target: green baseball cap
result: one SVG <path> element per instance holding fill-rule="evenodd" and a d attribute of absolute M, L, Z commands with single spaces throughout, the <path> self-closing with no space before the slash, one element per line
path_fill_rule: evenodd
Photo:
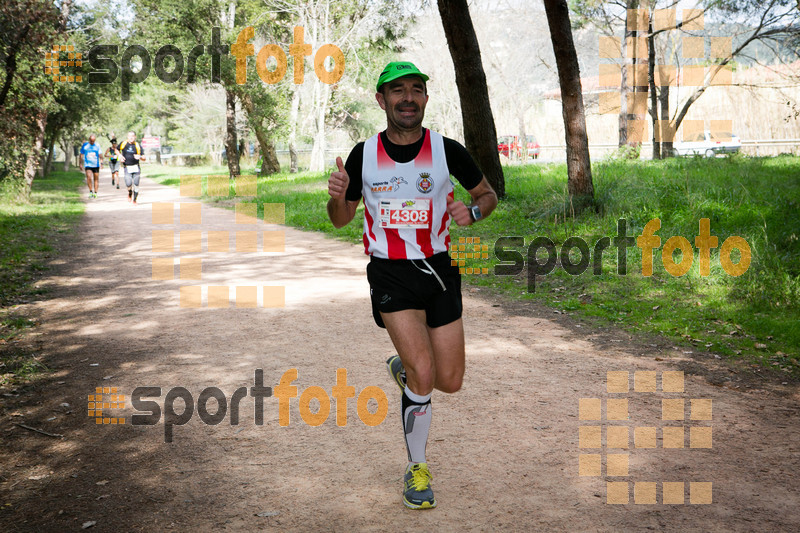
<path fill-rule="evenodd" d="M 402 77 L 412 75 L 420 77 L 424 82 L 428 81 L 429 77 L 420 71 L 413 63 L 409 62 L 400 61 L 398 62 L 391 62 L 386 65 L 379 78 L 376 87 L 376 91 L 380 91 L 380 87 L 385 83 L 389 82 Z"/>

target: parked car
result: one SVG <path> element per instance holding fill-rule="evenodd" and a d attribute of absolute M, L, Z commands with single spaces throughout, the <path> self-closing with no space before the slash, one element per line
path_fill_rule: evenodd
<path fill-rule="evenodd" d="M 739 137 L 728 132 L 707 131 L 697 133 L 687 141 L 677 142 L 673 143 L 673 151 L 676 156 L 696 155 L 703 155 L 706 157 L 714 157 L 719 154 L 732 153 L 738 152 L 741 148 L 741 141 Z"/>
<path fill-rule="evenodd" d="M 498 153 L 510 158 L 512 153 L 519 159 L 521 155 L 521 147 L 519 141 L 519 137 L 515 135 L 508 135 L 499 137 L 497 143 Z M 527 156 L 536 159 L 540 153 L 540 146 L 533 135 L 526 135 L 527 145 Z"/>

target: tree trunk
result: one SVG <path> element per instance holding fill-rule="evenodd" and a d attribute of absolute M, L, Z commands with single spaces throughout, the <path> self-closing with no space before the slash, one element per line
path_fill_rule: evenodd
<path fill-rule="evenodd" d="M 72 153 L 72 142 L 71 138 L 66 140 L 62 140 L 60 144 L 59 142 L 61 148 L 64 153 L 64 158 L 63 171 L 65 172 L 69 171 Z"/>
<path fill-rule="evenodd" d="M 454 66 L 456 82 L 459 94 L 465 143 L 466 147 L 499 197 L 505 196 L 505 183 L 497 149 L 497 135 L 489 98 L 485 74 L 482 65 L 479 45 L 470 16 L 466 0 L 439 0 L 438 7 L 448 45 Z"/>
<path fill-rule="evenodd" d="M 524 117 L 525 111 L 524 109 L 518 109 L 518 116 L 519 137 L 520 159 L 522 163 L 526 163 L 528 158 L 527 137 L 527 133 L 526 133 Z"/>
<path fill-rule="evenodd" d="M 630 24 L 628 17 L 631 13 L 630 9 L 636 9 L 639 5 L 639 0 L 626 0 L 625 4 L 626 8 L 625 27 L 624 36 L 621 43 L 621 55 L 622 59 L 620 89 L 621 99 L 621 105 L 619 113 L 619 133 L 618 144 L 620 148 L 628 144 L 628 121 L 630 117 L 628 115 L 628 101 L 631 97 L 631 91 L 628 82 L 628 75 L 634 76 L 632 70 L 627 67 L 633 63 L 627 56 L 627 48 L 628 39 L 634 36 L 635 32 L 628 29 Z"/>
<path fill-rule="evenodd" d="M 674 155 L 673 150 L 673 146 L 675 131 L 671 123 L 664 129 L 662 129 L 662 133 L 661 154 L 662 158 L 672 157 Z M 661 113 L 660 114 L 663 120 L 669 121 L 670 114 L 669 109 L 669 85 L 665 84 L 660 87 L 660 92 L 659 97 L 661 109 Z"/>
<path fill-rule="evenodd" d="M 237 155 L 237 141 L 236 126 L 235 93 L 226 88 L 225 90 L 226 96 L 226 138 L 225 142 L 229 174 L 231 177 L 240 175 L 239 161 Z"/>
<path fill-rule="evenodd" d="M 657 160 L 662 159 L 661 144 L 661 131 L 659 131 L 659 114 L 658 101 L 655 80 L 655 60 L 656 56 L 655 49 L 655 38 L 653 34 L 652 17 L 649 22 L 648 31 L 648 79 L 650 94 L 650 113 L 652 120 L 652 141 L 653 145 L 652 152 L 652 159 Z"/>
<path fill-rule="evenodd" d="M 263 176 L 280 172 L 280 167 L 272 140 L 260 121 L 256 118 L 256 111 L 255 106 L 250 95 L 245 92 L 240 95 L 240 99 L 245 110 L 250 118 L 250 122 L 256 136 L 261 154 L 262 165 L 261 166 L 261 175 Z"/>
<path fill-rule="evenodd" d="M 648 60 L 648 47 L 645 43 L 646 50 L 641 50 L 639 37 L 647 32 L 638 29 L 641 22 L 637 16 L 636 25 L 636 30 L 629 31 L 633 39 L 634 49 L 632 63 L 632 94 L 634 99 L 632 113 L 628 113 L 628 145 L 634 147 L 640 147 L 644 139 L 644 124 L 646 123 L 647 109 L 646 94 L 644 99 L 636 98 L 637 93 L 647 93 L 648 89 L 647 79 L 641 79 L 640 69 L 636 68 L 640 65 L 646 65 Z M 638 126 L 632 133 L 630 121 L 638 121 L 634 124 L 640 125 L 641 129 Z M 634 8 L 638 8 L 640 4 L 637 0 L 633 0 Z M 628 105 L 628 111 L 632 106 Z"/>
<path fill-rule="evenodd" d="M 290 173 L 294 173 L 298 172 L 298 158 L 296 148 L 296 143 L 297 125 L 299 112 L 300 96 L 299 88 L 295 86 L 291 104 L 290 117 L 289 147 L 290 161 Z"/>
<path fill-rule="evenodd" d="M 562 112 L 565 128 L 568 177 L 568 191 L 570 195 L 573 209 L 578 213 L 593 203 L 593 186 L 580 78 L 579 65 L 573 40 L 568 8 L 566 0 L 543 0 L 548 21 L 557 67 L 562 100 Z"/>
<path fill-rule="evenodd" d="M 36 133 L 35 140 L 31 148 L 31 151 L 27 158 L 24 174 L 24 187 L 22 194 L 25 200 L 29 199 L 31 194 L 32 184 L 37 173 L 37 169 L 43 145 L 47 118 L 47 111 L 40 111 L 35 120 L 36 124 Z"/>
<path fill-rule="evenodd" d="M 247 151 L 247 146 L 245 142 L 245 140 L 240 138 L 238 142 L 237 149 L 237 160 L 238 164 L 241 164 L 241 160 L 243 155 L 245 155 Z"/>
<path fill-rule="evenodd" d="M 267 141 L 266 144 L 262 145 L 260 139 L 259 141 L 261 148 L 262 158 L 261 175 L 263 176 L 273 174 L 280 172 L 280 166 L 275 149 L 274 144 Z"/>
<path fill-rule="evenodd" d="M 316 102 L 314 123 L 315 127 L 314 140 L 311 157 L 310 170 L 314 172 L 319 172 L 325 170 L 325 152 L 326 148 L 325 125 L 325 119 L 330 98 L 330 90 L 328 85 L 316 79 L 315 84 L 315 95 L 317 95 Z"/>
<path fill-rule="evenodd" d="M 47 144 L 48 150 L 47 156 L 44 165 L 44 175 L 47 176 L 51 172 L 54 155 L 55 140 L 56 134 L 54 133 Z"/>

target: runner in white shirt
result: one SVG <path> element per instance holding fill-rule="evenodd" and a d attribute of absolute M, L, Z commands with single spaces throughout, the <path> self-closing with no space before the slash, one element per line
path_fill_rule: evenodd
<path fill-rule="evenodd" d="M 465 355 L 459 270 L 448 256 L 450 222 L 466 226 L 489 215 L 497 205 L 497 196 L 463 146 L 421 126 L 428 97 L 426 86 L 428 77 L 409 62 L 392 62 L 387 65 L 378 80 L 376 98 L 387 117 L 387 130 L 354 147 L 345 164 L 337 157 L 337 170 L 329 177 L 328 215 L 336 228 L 352 222 L 361 197 L 365 202 L 364 237 L 365 252 L 371 257 L 367 270 L 374 318 L 379 327 L 385 327 L 398 353 L 387 361 L 391 375 L 402 389 L 402 418 L 409 461 L 404 480 L 403 503 L 414 510 L 436 507 L 425 452 L 431 420 L 431 396 L 434 388 L 452 394 L 460 389 L 464 373 Z M 468 206 L 454 200 L 451 173 L 472 196 L 472 204 Z"/>

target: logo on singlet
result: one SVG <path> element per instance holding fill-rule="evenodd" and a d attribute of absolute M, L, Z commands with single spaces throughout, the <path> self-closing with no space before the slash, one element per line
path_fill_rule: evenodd
<path fill-rule="evenodd" d="M 416 185 L 419 192 L 425 193 L 429 193 L 433 188 L 433 182 L 430 178 L 430 173 L 422 172 L 417 180 Z"/>
<path fill-rule="evenodd" d="M 371 187 L 371 190 L 373 193 L 378 192 L 393 192 L 399 189 L 401 184 L 409 184 L 403 177 L 393 177 L 388 181 L 378 182 L 374 182 Z"/>

